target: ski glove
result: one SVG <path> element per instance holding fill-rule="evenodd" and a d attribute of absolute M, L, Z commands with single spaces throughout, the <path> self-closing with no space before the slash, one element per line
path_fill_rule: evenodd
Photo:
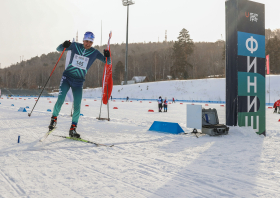
<path fill-rule="evenodd" d="M 109 50 L 105 49 L 104 50 L 104 56 L 106 57 L 110 57 L 110 53 Z"/>
<path fill-rule="evenodd" d="M 64 47 L 62 48 L 66 48 L 70 47 L 71 43 L 70 41 L 65 41 L 62 46 Z"/>

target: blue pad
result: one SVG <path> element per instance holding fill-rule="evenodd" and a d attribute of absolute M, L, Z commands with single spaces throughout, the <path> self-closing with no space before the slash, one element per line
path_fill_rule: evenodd
<path fill-rule="evenodd" d="M 178 134 L 184 132 L 183 130 L 178 123 L 165 122 L 155 121 L 154 122 L 150 128 L 149 131 L 154 131 L 168 133 L 174 134 Z"/>
<path fill-rule="evenodd" d="M 24 107 L 20 107 L 18 111 L 21 112 L 27 112 L 25 108 Z"/>

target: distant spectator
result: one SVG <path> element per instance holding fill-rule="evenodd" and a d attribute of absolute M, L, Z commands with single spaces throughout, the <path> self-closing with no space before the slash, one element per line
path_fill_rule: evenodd
<path fill-rule="evenodd" d="M 111 102 L 112 100 L 112 94 L 111 96 Z"/>
<path fill-rule="evenodd" d="M 175 100 L 173 96 L 172 103 L 175 103 Z"/>
<path fill-rule="evenodd" d="M 274 103 L 273 109 L 274 107 L 274 110 L 275 108 L 274 113 L 277 113 L 277 108 L 279 108 L 280 104 L 280 99 L 278 100 Z"/>
<path fill-rule="evenodd" d="M 167 111 L 168 100 L 167 97 L 165 97 L 164 104 L 164 112 L 168 112 Z"/>
<path fill-rule="evenodd" d="M 158 104 L 159 112 L 162 112 L 162 100 L 161 95 L 158 100 Z"/>
<path fill-rule="evenodd" d="M 126 102 L 128 102 L 129 98 L 127 95 Z"/>

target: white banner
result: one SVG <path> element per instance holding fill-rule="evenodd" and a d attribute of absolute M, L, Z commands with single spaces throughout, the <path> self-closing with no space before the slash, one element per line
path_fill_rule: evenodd
<path fill-rule="evenodd" d="M 73 96 L 72 89 L 70 88 L 66 96 L 65 101 L 66 102 L 73 102 Z M 71 51 L 67 51 L 66 59 L 65 64 L 65 70 L 68 66 L 70 61 L 71 55 Z M 73 37 L 73 42 L 75 42 L 75 40 Z"/>

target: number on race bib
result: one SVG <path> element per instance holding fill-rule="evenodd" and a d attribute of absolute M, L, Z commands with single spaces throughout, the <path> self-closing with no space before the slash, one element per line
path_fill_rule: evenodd
<path fill-rule="evenodd" d="M 73 58 L 72 65 L 72 66 L 76 67 L 80 69 L 86 70 L 88 64 L 89 58 L 87 57 L 82 56 L 75 54 Z"/>
<path fill-rule="evenodd" d="M 81 66 L 83 66 L 83 62 L 79 61 L 77 61 L 77 64 Z"/>

